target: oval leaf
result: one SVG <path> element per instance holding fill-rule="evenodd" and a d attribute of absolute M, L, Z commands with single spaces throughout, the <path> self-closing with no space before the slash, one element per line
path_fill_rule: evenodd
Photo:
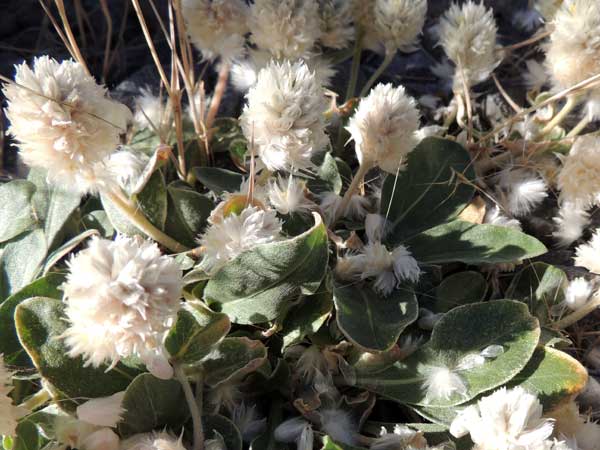
<path fill-rule="evenodd" d="M 4 243 L 0 258 L 0 301 L 15 293 L 28 284 L 38 275 L 42 264 L 47 254 L 46 239 L 43 229 L 35 229 Z"/>
<path fill-rule="evenodd" d="M 490 225 L 480 225 L 458 220 L 430 229 L 407 242 L 408 246 L 416 259 L 421 263 L 429 264 L 453 262 L 462 262 L 468 264 L 495 263 L 512 263 L 544 254 L 547 250 L 541 242 L 530 236 L 519 231 L 506 227 Z"/>
<path fill-rule="evenodd" d="M 405 240 L 427 229 L 454 219 L 467 205 L 474 193 L 474 189 L 470 184 L 461 183 L 457 173 L 471 182 L 476 177 L 469 154 L 459 143 L 443 139 L 431 137 L 423 140 L 408 157 L 406 170 L 396 176 L 386 176 L 382 191 L 380 213 L 388 218 L 390 226 L 387 239 L 390 244 L 395 244 Z"/>
<path fill-rule="evenodd" d="M 273 320 L 283 315 L 300 295 L 301 291 L 315 292 L 325 275 L 328 260 L 327 233 L 321 218 L 318 214 L 314 214 L 316 224 L 309 230 L 294 238 L 284 241 L 261 245 L 243 253 L 223 267 L 208 283 L 204 292 L 204 297 L 211 307 L 215 307 L 228 315 L 234 323 L 249 324 L 262 323 Z"/>
<path fill-rule="evenodd" d="M 24 180 L 15 180 L 1 185 L 0 186 L 0 203 L 1 207 L 0 216 L 0 243 L 13 238 L 31 228 L 36 222 L 31 203 L 31 199 L 37 187 L 31 182 Z"/>
<path fill-rule="evenodd" d="M 497 301 L 467 305 L 456 308 L 444 316 L 435 326 L 430 341 L 407 359 L 378 374 L 359 377 L 357 384 L 391 399 L 404 403 L 428 406 L 452 406 L 465 403 L 479 394 L 506 383 L 524 368 L 532 356 L 538 343 L 540 332 L 539 322 L 529 314 L 527 306 L 520 302 L 507 300 Z M 446 398 L 428 395 L 426 382 L 430 377 L 432 368 L 448 368 L 456 375 L 466 388 L 464 394 L 454 393 Z M 476 355 L 491 345 L 502 346 L 503 352 L 496 357 L 487 359 L 480 365 L 475 364 L 465 368 L 460 366 L 467 358 Z"/>
<path fill-rule="evenodd" d="M 166 233 L 186 245 L 192 247 L 197 244 L 196 241 L 197 237 L 203 230 L 214 206 L 213 202 L 209 198 L 190 189 L 184 188 L 171 184 L 168 188 L 168 214 L 166 224 Z"/>
<path fill-rule="evenodd" d="M 472 271 L 466 271 L 451 275 L 444 279 L 437 287 L 435 291 L 436 295 L 435 312 L 446 312 L 457 306 L 465 304 L 479 302 L 483 300 L 487 290 L 487 283 L 483 275 L 478 272 Z"/>
<path fill-rule="evenodd" d="M 337 285 L 334 289 L 334 299 L 336 310 L 336 319 L 340 329 L 349 340 L 362 348 L 373 351 L 386 351 L 395 345 L 400 335 L 406 327 L 418 318 L 418 304 L 414 292 L 409 289 L 397 289 L 385 298 L 381 296 L 369 286 L 358 287 L 354 285 L 341 286 Z"/>
<path fill-rule="evenodd" d="M 224 192 L 234 192 L 238 191 L 243 180 L 243 176 L 238 173 L 221 168 L 209 167 L 196 167 L 193 170 L 196 177 L 206 188 L 220 195 Z"/>

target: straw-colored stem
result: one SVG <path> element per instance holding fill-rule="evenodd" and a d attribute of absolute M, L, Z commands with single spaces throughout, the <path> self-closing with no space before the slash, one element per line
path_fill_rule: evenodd
<path fill-rule="evenodd" d="M 215 120 L 226 89 L 230 71 L 230 63 L 222 61 L 218 75 L 218 79 L 215 87 L 205 122 L 206 129 L 208 130 L 208 136 L 207 141 L 209 141 L 212 134 L 211 130 Z"/>
<path fill-rule="evenodd" d="M 123 194 L 112 191 L 109 191 L 104 193 L 127 219 L 141 231 L 176 254 L 189 249 L 176 241 L 154 226 L 137 207 L 129 199 L 125 198 Z"/>
<path fill-rule="evenodd" d="M 339 206 L 336 211 L 334 219 L 332 225 L 333 226 L 338 219 L 343 216 L 344 212 L 347 208 L 353 196 L 358 190 L 367 172 L 371 169 L 372 165 L 363 162 L 359 167 L 358 171 L 354 176 L 350 185 L 346 191 Z"/>
<path fill-rule="evenodd" d="M 179 382 L 181 384 L 192 419 L 193 431 L 193 450 L 204 450 L 204 434 L 201 414 L 202 408 L 202 394 L 197 394 L 203 390 L 203 384 L 202 375 L 199 376 L 196 382 L 197 395 L 195 396 L 188 379 L 180 365 L 176 363 L 174 366 L 174 373 L 176 378 Z"/>
<path fill-rule="evenodd" d="M 585 114 L 585 115 L 575 127 L 568 133 L 566 137 L 570 138 L 578 136 L 591 122 L 592 120 L 590 114 Z"/>
<path fill-rule="evenodd" d="M 555 127 L 559 126 L 578 103 L 577 99 L 575 95 L 569 95 L 565 104 L 555 117 L 542 129 L 541 133 L 545 135 L 551 132 Z"/>
<path fill-rule="evenodd" d="M 581 308 L 577 310 L 558 321 L 554 323 L 554 328 L 559 329 L 563 329 L 569 327 L 589 314 L 599 307 L 600 307 L 600 295 L 595 295 L 590 301 Z"/>
<path fill-rule="evenodd" d="M 44 405 L 51 399 L 50 393 L 44 388 L 33 395 L 27 400 L 18 406 L 20 406 L 28 411 L 32 412 Z"/>

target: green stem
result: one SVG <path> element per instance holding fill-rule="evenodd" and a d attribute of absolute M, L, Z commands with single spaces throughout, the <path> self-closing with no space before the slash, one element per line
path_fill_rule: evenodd
<path fill-rule="evenodd" d="M 161 231 L 152 224 L 139 209 L 139 208 L 121 194 L 113 191 L 103 192 L 119 210 L 125 216 L 140 230 L 153 239 L 166 247 L 173 252 L 178 253 L 190 250 Z"/>
<path fill-rule="evenodd" d="M 174 365 L 174 370 L 175 376 L 180 383 L 181 384 L 192 419 L 194 440 L 193 445 L 193 450 L 204 450 L 204 434 L 201 414 L 202 406 L 202 394 L 195 396 L 190 384 L 180 364 L 176 363 Z M 203 388 L 202 374 L 197 379 L 197 390 L 202 390 Z"/>
<path fill-rule="evenodd" d="M 395 51 L 391 51 L 387 49 L 386 50 L 384 59 L 381 64 L 364 86 L 360 93 L 360 97 L 366 96 L 373 85 L 383 73 L 387 68 L 393 60 L 395 55 Z"/>
<path fill-rule="evenodd" d="M 347 88 L 346 94 L 345 101 L 347 101 L 354 96 L 358 80 L 358 76 L 360 67 L 362 50 L 362 33 L 358 32 L 355 43 L 353 56 L 351 70 L 350 79 Z"/>
<path fill-rule="evenodd" d="M 590 301 L 581 308 L 577 310 L 558 321 L 554 323 L 554 328 L 559 329 L 564 329 L 572 325 L 586 316 L 592 312 L 600 306 L 600 295 L 595 295 Z"/>
<path fill-rule="evenodd" d="M 578 103 L 576 95 L 569 95 L 565 104 L 559 113 L 542 129 L 541 133 L 544 135 L 550 133 L 554 128 L 562 123 L 562 122 Z"/>

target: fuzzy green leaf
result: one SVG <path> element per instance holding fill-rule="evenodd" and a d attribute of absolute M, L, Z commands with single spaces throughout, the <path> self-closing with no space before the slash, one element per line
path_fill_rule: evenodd
<path fill-rule="evenodd" d="M 234 192 L 239 191 L 243 178 L 241 174 L 221 168 L 209 167 L 197 167 L 193 169 L 196 177 L 205 187 L 217 194 L 221 194 L 224 192 Z"/>
<path fill-rule="evenodd" d="M 208 283 L 204 292 L 204 297 L 211 307 L 227 314 L 234 323 L 248 324 L 263 323 L 280 317 L 293 305 L 293 301 L 297 300 L 301 292 L 315 293 L 326 273 L 328 259 L 327 232 L 320 216 L 315 214 L 315 225 L 306 232 L 289 240 L 261 245 L 243 253 L 223 267 Z"/>
<path fill-rule="evenodd" d="M 0 203 L 1 207 L 0 214 L 0 243 L 11 239 L 28 230 L 35 225 L 36 221 L 32 208 L 31 199 L 35 192 L 36 186 L 31 182 L 24 180 L 16 180 L 0 185 Z"/>
<path fill-rule="evenodd" d="M 479 302 L 483 300 L 487 290 L 487 283 L 483 275 L 478 272 L 472 271 L 465 271 L 451 275 L 446 278 L 437 286 L 435 291 L 436 295 L 435 312 L 446 312 L 457 306 L 469 303 Z"/>
<path fill-rule="evenodd" d="M 190 189 L 180 187 L 172 183 L 168 188 L 168 214 L 166 224 L 166 232 L 183 244 L 192 247 L 197 245 L 196 240 L 206 225 L 207 220 L 214 206 L 213 202 L 209 198 Z"/>

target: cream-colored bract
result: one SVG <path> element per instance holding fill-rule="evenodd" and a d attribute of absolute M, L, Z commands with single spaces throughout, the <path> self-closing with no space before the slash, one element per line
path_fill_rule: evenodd
<path fill-rule="evenodd" d="M 118 236 L 114 241 L 93 237 L 87 247 L 74 256 L 69 263 L 69 274 L 63 288 L 69 326 L 63 335 L 71 357 L 83 356 L 87 364 L 97 367 L 104 363 L 115 364 L 122 358 L 132 356 L 140 357 L 155 376 L 165 379 L 171 378 L 172 370 L 163 347 L 163 340 L 174 322 L 181 303 L 182 276 L 180 268 L 173 258 L 162 255 L 157 245 L 140 237 Z"/>
<path fill-rule="evenodd" d="M 343 49 L 349 47 L 355 35 L 355 29 L 353 25 L 352 8 L 351 2 L 347 0 L 318 0 L 321 29 L 320 42 L 326 47 L 337 49 Z"/>
<path fill-rule="evenodd" d="M 387 52 L 394 53 L 397 49 L 409 51 L 413 49 L 416 41 L 424 26 L 427 12 L 427 0 L 376 0 L 374 7 L 375 28 L 379 38 Z"/>
<path fill-rule="evenodd" d="M 557 178 L 557 184 L 561 192 L 560 197 L 562 201 L 575 203 L 582 207 L 589 207 L 600 203 L 600 137 L 588 135 L 577 138 L 568 154 L 563 161 L 563 166 Z"/>

